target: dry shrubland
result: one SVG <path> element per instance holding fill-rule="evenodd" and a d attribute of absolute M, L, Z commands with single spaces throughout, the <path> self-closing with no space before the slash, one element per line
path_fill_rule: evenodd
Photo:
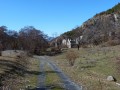
<path fill-rule="evenodd" d="M 113 46 L 120 45 L 120 40 L 110 40 L 107 42 L 108 46 Z"/>
<path fill-rule="evenodd" d="M 27 54 L 25 52 L 21 52 L 23 53 L 19 53 L 21 54 L 16 57 L 18 58 L 10 58 L 10 59 L 6 57 L 6 60 L 4 56 L 2 60 L 2 56 L 0 59 L 0 70 L 3 72 L 1 73 L 0 74 L 0 90 L 3 90 L 3 88 L 7 88 L 4 90 L 18 90 L 20 86 L 24 80 L 23 78 L 27 72 L 27 70 L 29 63 Z M 16 86 L 17 85 L 19 86 Z"/>
<path fill-rule="evenodd" d="M 78 57 L 79 59 L 79 57 L 78 53 L 73 50 L 69 50 L 66 54 L 66 58 L 68 61 L 70 66 L 74 66 L 75 61 Z"/>

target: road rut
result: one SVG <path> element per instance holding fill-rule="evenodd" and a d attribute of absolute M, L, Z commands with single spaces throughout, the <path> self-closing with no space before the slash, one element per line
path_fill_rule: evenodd
<path fill-rule="evenodd" d="M 38 78 L 39 82 L 38 85 L 39 83 L 38 87 L 42 89 L 38 89 L 41 90 L 48 90 L 45 85 L 45 81 L 46 75 L 44 69 L 45 64 L 46 62 L 48 66 L 49 64 L 49 68 L 50 66 L 52 70 L 56 72 L 56 73 L 60 78 L 63 84 L 62 83 L 62 87 L 66 90 L 82 90 L 82 86 L 80 86 L 76 84 L 72 81 L 71 81 L 69 77 L 64 74 L 59 67 L 55 65 L 55 63 L 50 60 L 49 57 L 45 56 L 37 56 L 38 59 L 39 57 L 40 63 L 40 69 L 41 73 Z"/>

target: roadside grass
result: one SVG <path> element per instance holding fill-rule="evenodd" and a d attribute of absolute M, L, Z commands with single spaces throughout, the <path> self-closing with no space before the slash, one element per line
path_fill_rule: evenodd
<path fill-rule="evenodd" d="M 51 57 L 62 70 L 75 82 L 84 87 L 84 89 L 91 90 L 120 90 L 120 86 L 118 86 L 114 83 L 116 82 L 110 82 L 106 80 L 108 75 L 109 77 L 110 75 L 115 77 L 118 83 L 120 83 L 120 76 L 116 69 L 116 57 L 120 57 L 120 46 L 118 45 L 119 46 L 107 47 L 103 47 L 85 48 L 80 48 L 79 52 L 77 49 L 73 48 L 71 49 L 79 53 L 79 57 L 76 61 L 74 66 L 73 67 L 69 66 L 69 64 L 66 59 L 65 57 L 66 53 L 60 54 L 62 55 L 53 56 Z"/>
<path fill-rule="evenodd" d="M 27 59 L 27 64 L 24 65 L 20 62 L 19 61 L 17 58 L 4 57 L 0 56 L 0 90 L 2 87 L 13 90 L 17 90 L 24 89 L 24 90 L 29 87 L 30 88 L 35 88 L 33 87 L 37 86 L 37 80 L 39 72 L 38 66 L 39 66 L 38 60 L 36 58 L 28 57 L 27 57 L 26 61 Z"/>
<path fill-rule="evenodd" d="M 52 90 L 64 90 L 64 88 L 62 86 L 61 80 L 57 74 L 57 72 L 53 71 L 49 66 L 48 64 L 47 66 L 47 62 L 45 66 L 46 78 L 46 82 L 45 80 L 46 87 L 51 89 Z"/>
<path fill-rule="evenodd" d="M 36 58 L 29 58 L 30 65 L 29 66 L 28 71 L 27 69 L 28 73 L 25 74 L 25 78 L 24 78 L 26 82 L 25 84 L 27 85 L 24 85 L 28 87 L 26 88 L 32 89 L 37 87 L 38 81 L 38 76 L 40 73 L 39 69 L 40 71 L 39 67 L 40 61 Z"/>

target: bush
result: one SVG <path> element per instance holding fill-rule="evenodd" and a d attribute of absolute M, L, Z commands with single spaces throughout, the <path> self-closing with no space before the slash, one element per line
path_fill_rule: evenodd
<path fill-rule="evenodd" d="M 55 52 L 55 54 L 58 54 L 62 52 L 61 49 L 62 48 L 58 48 L 55 47 L 51 48 L 51 52 Z"/>
<path fill-rule="evenodd" d="M 88 46 L 86 45 L 82 45 L 82 48 L 88 48 Z"/>
<path fill-rule="evenodd" d="M 69 50 L 66 54 L 66 58 L 68 61 L 70 65 L 70 66 L 74 66 L 75 60 L 79 57 L 78 53 L 73 50 Z"/>
<path fill-rule="evenodd" d="M 120 40 L 110 40 L 106 43 L 110 46 L 120 45 L 118 44 L 120 44 Z"/>
<path fill-rule="evenodd" d="M 59 49 L 56 47 L 52 47 L 51 50 L 51 52 L 54 52 Z"/>
<path fill-rule="evenodd" d="M 33 54 L 29 52 L 27 52 L 27 56 L 29 57 L 33 57 Z"/>

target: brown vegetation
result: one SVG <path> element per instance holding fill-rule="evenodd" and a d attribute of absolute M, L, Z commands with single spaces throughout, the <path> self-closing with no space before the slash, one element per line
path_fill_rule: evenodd
<path fill-rule="evenodd" d="M 120 40 L 110 40 L 106 43 L 110 46 L 120 45 L 118 44 L 120 44 Z"/>
<path fill-rule="evenodd" d="M 41 54 L 39 53 L 43 51 L 48 47 L 48 43 L 46 39 L 47 37 L 43 32 L 37 29 L 32 26 L 28 26 L 23 28 L 18 32 L 10 30 L 8 30 L 6 26 L 1 26 L 0 29 L 0 51 L 5 50 L 9 50 L 7 49 L 12 50 L 25 50 L 31 52 L 29 53 Z"/>
<path fill-rule="evenodd" d="M 75 60 L 79 57 L 78 53 L 73 50 L 69 50 L 66 54 L 66 58 L 68 61 L 71 67 L 72 66 L 73 66 L 75 62 Z"/>
<path fill-rule="evenodd" d="M 18 90 L 18 89 L 20 86 L 22 82 L 22 79 L 26 73 L 26 70 L 27 72 L 29 62 L 27 57 L 26 54 L 22 53 L 16 60 L 16 58 L 12 58 L 8 57 L 10 58 L 5 57 L 1 57 L 0 62 L 0 90 L 4 88 L 7 88 L 4 90 L 10 90 L 8 89 L 14 90 Z M 16 88 L 16 85 L 20 85 L 18 86 Z"/>
<path fill-rule="evenodd" d="M 97 47 L 87 48 L 80 48 L 79 52 L 77 49 L 71 49 L 77 52 L 80 58 L 76 59 L 75 64 L 74 62 L 74 67 L 70 67 L 65 64 L 67 64 L 66 59 L 66 52 L 61 54 L 57 56 L 52 57 L 54 61 L 72 80 L 80 85 L 82 85 L 84 90 L 119 90 L 120 88 L 119 86 L 114 83 L 120 83 L 120 74 L 119 76 L 120 67 L 119 67 L 120 62 L 119 58 L 120 60 L 119 54 L 120 56 L 120 45 L 116 45 L 118 46 L 103 47 L 95 46 Z M 107 76 L 108 76 L 111 75 L 116 79 L 116 82 L 111 82 L 107 81 Z M 67 54 L 69 52 L 68 50 Z"/>

